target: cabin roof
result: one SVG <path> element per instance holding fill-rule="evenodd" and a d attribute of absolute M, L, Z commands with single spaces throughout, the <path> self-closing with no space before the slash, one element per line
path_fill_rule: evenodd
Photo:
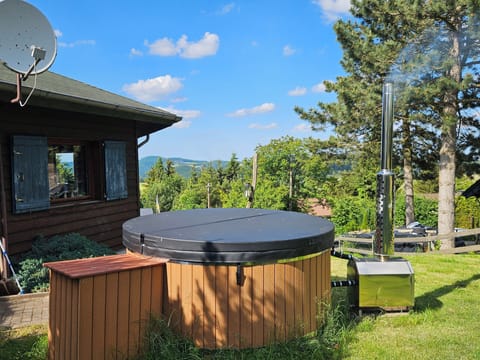
<path fill-rule="evenodd" d="M 181 117 L 167 111 L 127 98 L 79 81 L 48 71 L 37 75 L 35 91 L 29 100 L 27 106 L 32 106 L 90 114 L 94 114 L 111 117 L 122 120 L 132 120 L 148 125 L 137 135 L 141 136 L 168 127 L 181 120 Z M 10 100 L 16 97 L 16 73 L 0 64 L 0 101 L 10 102 Z M 31 75 L 22 85 L 22 96 L 23 102 L 34 85 L 35 76 Z"/>

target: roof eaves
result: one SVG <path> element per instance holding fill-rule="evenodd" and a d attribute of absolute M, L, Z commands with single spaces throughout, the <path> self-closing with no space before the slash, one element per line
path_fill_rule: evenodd
<path fill-rule="evenodd" d="M 55 109 L 75 111 L 116 117 L 126 119 L 154 123 L 163 123 L 163 127 L 167 127 L 181 120 L 182 118 L 172 113 L 165 111 L 98 88 L 88 84 L 53 73 L 49 72 L 42 75 L 42 83 L 35 89 L 34 96 L 28 101 L 31 105 L 54 108 Z M 16 91 L 16 85 L 12 77 L 6 78 L 6 70 L 0 68 L 0 91 L 4 91 L 8 93 L 12 93 L 12 99 Z M 34 85 L 29 80 L 28 83 L 24 83 L 22 89 L 22 93 L 28 93 Z M 62 91 L 56 91 L 58 87 Z"/>

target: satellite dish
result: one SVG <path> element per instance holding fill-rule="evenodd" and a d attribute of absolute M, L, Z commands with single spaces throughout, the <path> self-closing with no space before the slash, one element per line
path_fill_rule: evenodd
<path fill-rule="evenodd" d="M 44 72 L 53 64 L 56 54 L 56 38 L 52 28 L 46 17 L 36 8 L 27 2 L 19 0 L 4 0 L 0 2 L 0 62 L 13 71 L 23 75 L 24 80 L 31 74 L 38 74 Z"/>

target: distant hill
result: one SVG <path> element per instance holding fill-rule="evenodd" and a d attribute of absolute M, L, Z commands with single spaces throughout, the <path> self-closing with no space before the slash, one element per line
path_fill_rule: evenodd
<path fill-rule="evenodd" d="M 219 162 L 220 162 L 221 166 L 225 166 L 228 162 L 226 161 L 216 161 L 194 160 L 174 157 L 172 158 L 166 158 L 158 156 L 148 156 L 139 160 L 139 173 L 140 179 L 144 179 L 147 173 L 153 166 L 157 162 L 158 158 L 162 159 L 164 166 L 168 160 L 172 161 L 176 170 L 178 174 L 185 178 L 189 178 L 193 167 L 199 169 L 206 166 L 210 163 L 212 163 L 214 167 L 217 167 Z"/>

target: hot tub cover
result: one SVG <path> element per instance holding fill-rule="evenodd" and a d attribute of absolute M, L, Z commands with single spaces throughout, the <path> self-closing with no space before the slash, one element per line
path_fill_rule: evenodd
<path fill-rule="evenodd" d="M 166 258 L 176 262 L 228 264 L 259 263 L 268 263 L 321 252 L 332 247 L 334 238 L 334 227 L 332 223 L 322 218 L 296 212 L 256 209 L 229 208 L 227 209 L 200 209 L 168 212 L 134 218 L 123 223 L 123 244 L 128 249 L 146 255 Z"/>

